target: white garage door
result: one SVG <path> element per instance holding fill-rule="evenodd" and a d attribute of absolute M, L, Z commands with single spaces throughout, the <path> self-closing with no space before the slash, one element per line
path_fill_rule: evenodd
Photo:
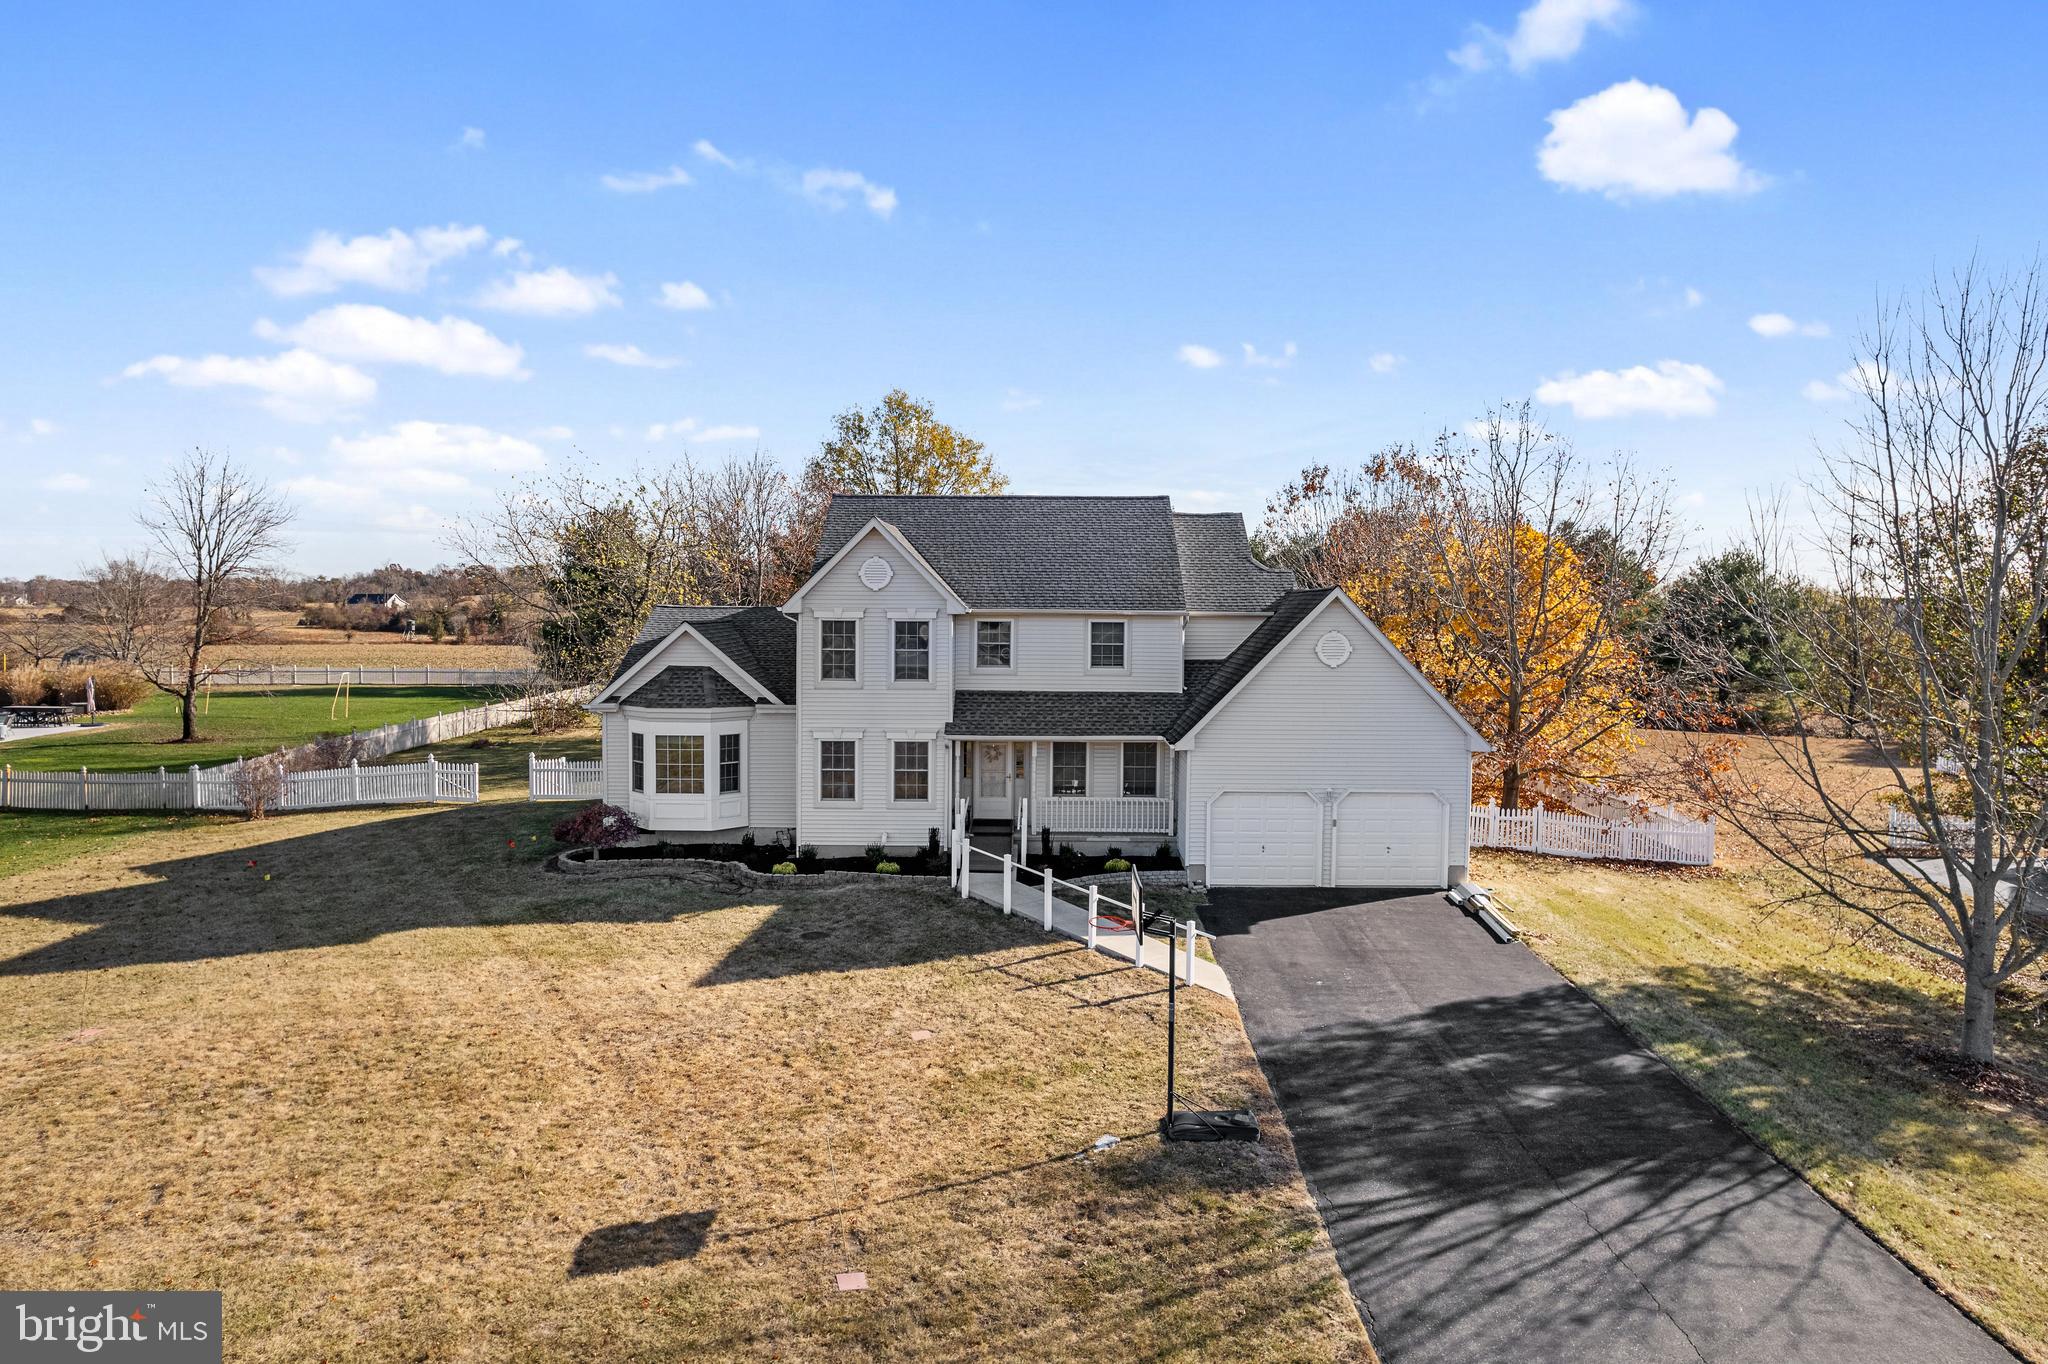
<path fill-rule="evenodd" d="M 1208 874 L 1211 884 L 1242 886 L 1313 886 L 1319 884 L 1321 805 L 1306 792 L 1225 792 L 1215 799 L 1210 809 Z"/>
<path fill-rule="evenodd" d="M 1443 804 L 1430 793 L 1369 794 L 1353 793 L 1340 802 L 1336 824 L 1336 885 L 1345 886 L 1435 887 L 1444 885 L 1447 867 Z"/>

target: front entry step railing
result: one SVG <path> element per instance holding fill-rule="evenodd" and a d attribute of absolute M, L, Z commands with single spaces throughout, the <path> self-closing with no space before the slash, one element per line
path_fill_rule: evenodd
<path fill-rule="evenodd" d="M 962 899 L 973 898 L 1002 910 L 1005 914 L 1034 919 L 1045 932 L 1061 934 L 1084 942 L 1089 950 L 1129 962 L 1136 968 L 1178 974 L 1184 982 L 1230 998 L 1235 997 L 1220 965 L 1193 954 L 1193 936 L 1178 960 L 1170 937 L 1147 933 L 1132 902 L 1104 894 L 1100 885 L 1082 886 L 1056 878 L 1048 869 L 1030 867 L 1009 851 L 999 853 L 972 846 L 963 801 L 954 822 L 951 873 L 952 883 Z M 1195 936 L 1211 936 L 1195 929 Z"/>
<path fill-rule="evenodd" d="M 1049 827 L 1054 834 L 1148 834 L 1166 835 L 1171 832 L 1171 802 L 1164 797 L 1096 797 L 1054 796 L 1040 798 L 1034 802 L 1034 826 Z"/>

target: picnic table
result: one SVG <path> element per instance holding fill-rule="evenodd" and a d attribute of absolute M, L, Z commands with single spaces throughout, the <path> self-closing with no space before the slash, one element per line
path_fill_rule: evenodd
<path fill-rule="evenodd" d="M 84 706 L 79 703 L 54 705 L 12 705 L 0 707 L 0 722 L 9 726 L 30 727 L 62 725 L 73 716 L 84 712 Z"/>

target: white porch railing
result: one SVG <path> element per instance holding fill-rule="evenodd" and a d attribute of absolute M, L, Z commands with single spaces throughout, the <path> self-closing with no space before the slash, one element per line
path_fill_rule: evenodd
<path fill-rule="evenodd" d="M 565 757 L 548 759 L 529 753 L 529 801 L 596 799 L 602 794 L 602 762 L 598 760 L 576 760 Z"/>
<path fill-rule="evenodd" d="M 1040 827 L 1049 827 L 1054 834 L 1168 834 L 1171 830 L 1171 801 L 1161 797 L 1048 797 L 1033 802 L 1033 833 Z"/>
<path fill-rule="evenodd" d="M 1469 824 L 1471 845 L 1552 855 L 1711 866 L 1714 858 L 1715 823 L 1711 818 L 1703 823 L 1683 820 L 1619 821 L 1536 808 L 1511 810 L 1490 804 L 1470 807 Z"/>

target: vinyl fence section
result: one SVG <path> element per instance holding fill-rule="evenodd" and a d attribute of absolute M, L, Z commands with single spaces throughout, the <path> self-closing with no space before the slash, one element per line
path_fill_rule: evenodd
<path fill-rule="evenodd" d="M 564 757 L 548 759 L 529 753 L 529 801 L 557 801 L 598 799 L 602 794 L 602 763 L 598 760 L 577 760 Z"/>
<path fill-rule="evenodd" d="M 160 769 L 154 773 L 33 772 L 0 769 L 0 807 L 69 811 L 197 810 L 238 812 L 244 809 L 236 778 L 240 763 L 214 768 Z M 475 763 L 443 763 L 431 757 L 419 763 L 292 772 L 284 775 L 282 795 L 268 807 L 279 812 L 327 808 L 414 803 L 475 803 L 480 795 L 480 765 Z"/>
<path fill-rule="evenodd" d="M 1919 815 L 1894 808 L 1888 815 L 1887 842 L 1891 850 L 1926 850 L 1936 846 L 1932 830 Z M 1975 824 L 1971 818 L 1957 816 L 1940 816 L 1939 820 L 1952 848 L 1963 848 L 1968 846 L 1974 834 Z"/>
<path fill-rule="evenodd" d="M 1542 809 L 1509 810 L 1492 804 L 1470 807 L 1470 845 L 1560 856 L 1710 866 L 1714 858 L 1715 822 L 1668 819 L 1622 821 Z"/>
<path fill-rule="evenodd" d="M 533 683 L 535 675 L 529 670 L 414 667 L 339 667 L 283 665 L 277 666 L 228 669 L 213 674 L 211 680 L 214 686 L 334 686 L 345 682 L 352 686 L 507 686 L 522 687 Z"/>
<path fill-rule="evenodd" d="M 380 758 L 399 752 L 464 737 L 524 720 L 535 700 L 578 700 L 588 693 L 579 689 L 554 693 L 543 698 L 522 698 L 395 723 L 377 729 L 352 732 L 361 757 Z M 287 752 L 294 757 L 310 754 L 316 745 L 309 744 Z"/>

